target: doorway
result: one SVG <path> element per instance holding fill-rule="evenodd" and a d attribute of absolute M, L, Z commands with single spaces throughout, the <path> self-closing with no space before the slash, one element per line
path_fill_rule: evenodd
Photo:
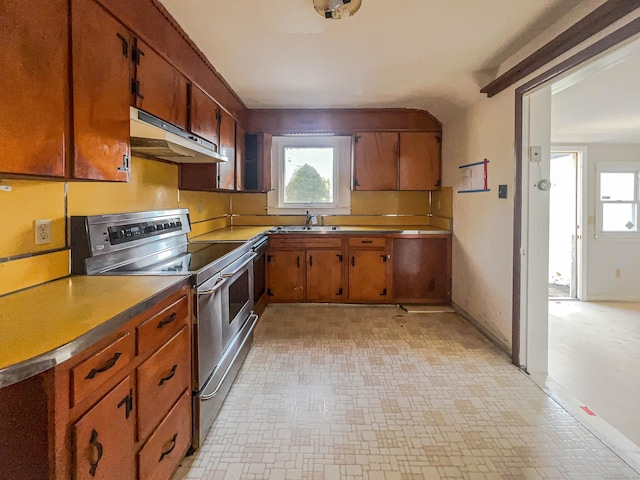
<path fill-rule="evenodd" d="M 580 237 L 579 206 L 581 202 L 581 189 L 578 180 L 578 176 L 580 157 L 579 152 L 552 147 L 550 158 L 550 175 L 551 187 L 550 191 L 549 234 L 549 274 L 548 293 L 549 299 L 578 299 L 579 270 L 580 248 L 579 241 Z"/>

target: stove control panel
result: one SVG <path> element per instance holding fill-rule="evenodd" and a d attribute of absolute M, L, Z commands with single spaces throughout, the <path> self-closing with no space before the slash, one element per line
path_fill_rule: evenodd
<path fill-rule="evenodd" d="M 166 218 L 159 221 L 140 222 L 122 225 L 109 226 L 107 230 L 110 244 L 115 245 L 155 236 L 162 234 L 181 231 L 183 225 L 182 220 L 178 217 L 173 218 Z"/>

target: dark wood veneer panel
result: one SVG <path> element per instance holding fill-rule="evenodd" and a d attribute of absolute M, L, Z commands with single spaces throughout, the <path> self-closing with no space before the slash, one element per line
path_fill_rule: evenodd
<path fill-rule="evenodd" d="M 251 132 L 267 132 L 273 135 L 278 135 L 286 133 L 330 133 L 350 135 L 358 131 L 430 131 L 439 132 L 443 129 L 441 123 L 427 111 L 411 109 L 258 109 L 249 111 L 247 130 Z"/>

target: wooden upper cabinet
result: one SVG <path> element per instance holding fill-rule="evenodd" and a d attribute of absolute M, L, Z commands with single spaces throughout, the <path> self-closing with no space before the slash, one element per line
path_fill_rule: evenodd
<path fill-rule="evenodd" d="M 218 189 L 233 190 L 235 187 L 235 151 L 236 125 L 234 119 L 224 111 L 220 111 L 220 152 L 227 157 L 227 162 L 218 163 Z"/>
<path fill-rule="evenodd" d="M 441 133 L 425 132 L 401 132 L 400 137 L 400 153 L 399 160 L 400 190 L 434 190 L 439 188 L 441 172 Z"/>
<path fill-rule="evenodd" d="M 27 174 L 61 177 L 65 175 L 65 154 L 67 143 L 69 82 L 68 75 L 68 9 L 66 0 L 55 0 L 44 2 L 29 0 L 3 0 L 0 4 L 0 63 L 2 70 L 0 77 L 0 140 L 3 150 L 0 173 Z"/>
<path fill-rule="evenodd" d="M 356 134 L 354 145 L 354 190 L 398 190 L 398 133 L 394 132 L 364 132 Z"/>
<path fill-rule="evenodd" d="M 245 178 L 246 152 L 245 143 L 246 131 L 238 124 L 236 124 L 235 139 L 236 143 L 235 160 L 236 178 L 235 180 L 236 190 L 244 190 Z"/>
<path fill-rule="evenodd" d="M 190 131 L 195 134 L 200 136 L 219 147 L 219 133 L 220 123 L 219 119 L 220 109 L 217 103 L 196 85 L 192 85 L 190 97 Z"/>
<path fill-rule="evenodd" d="M 133 51 L 137 85 L 133 94 L 135 106 L 166 121 L 184 129 L 187 129 L 187 96 L 188 80 L 160 55 L 139 39 L 136 39 L 136 47 Z"/>
<path fill-rule="evenodd" d="M 267 133 L 260 133 L 256 134 L 245 134 L 245 154 L 243 172 L 244 189 L 250 191 L 255 191 L 266 192 L 271 190 L 271 161 L 272 135 Z"/>
<path fill-rule="evenodd" d="M 91 0 L 73 0 L 71 4 L 72 12 L 72 57 L 74 140 L 73 174 L 74 178 L 119 181 L 128 181 L 127 161 L 130 154 L 130 129 L 129 110 L 131 86 L 131 64 L 130 57 L 132 37 L 127 29 L 95 2 Z"/>

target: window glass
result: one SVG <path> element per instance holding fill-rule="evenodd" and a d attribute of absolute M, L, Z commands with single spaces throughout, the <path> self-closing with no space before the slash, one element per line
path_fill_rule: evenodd
<path fill-rule="evenodd" d="M 284 147 L 284 203 L 334 203 L 334 149 L 330 147 L 315 148 L 309 147 Z"/>
<path fill-rule="evenodd" d="M 602 231 L 607 232 L 634 232 L 638 231 L 637 224 L 636 205 L 631 203 L 604 203 L 602 206 L 603 210 L 602 227 Z"/>
<path fill-rule="evenodd" d="M 635 172 L 602 172 L 600 178 L 600 184 L 601 200 L 606 201 L 633 201 L 635 198 Z"/>

